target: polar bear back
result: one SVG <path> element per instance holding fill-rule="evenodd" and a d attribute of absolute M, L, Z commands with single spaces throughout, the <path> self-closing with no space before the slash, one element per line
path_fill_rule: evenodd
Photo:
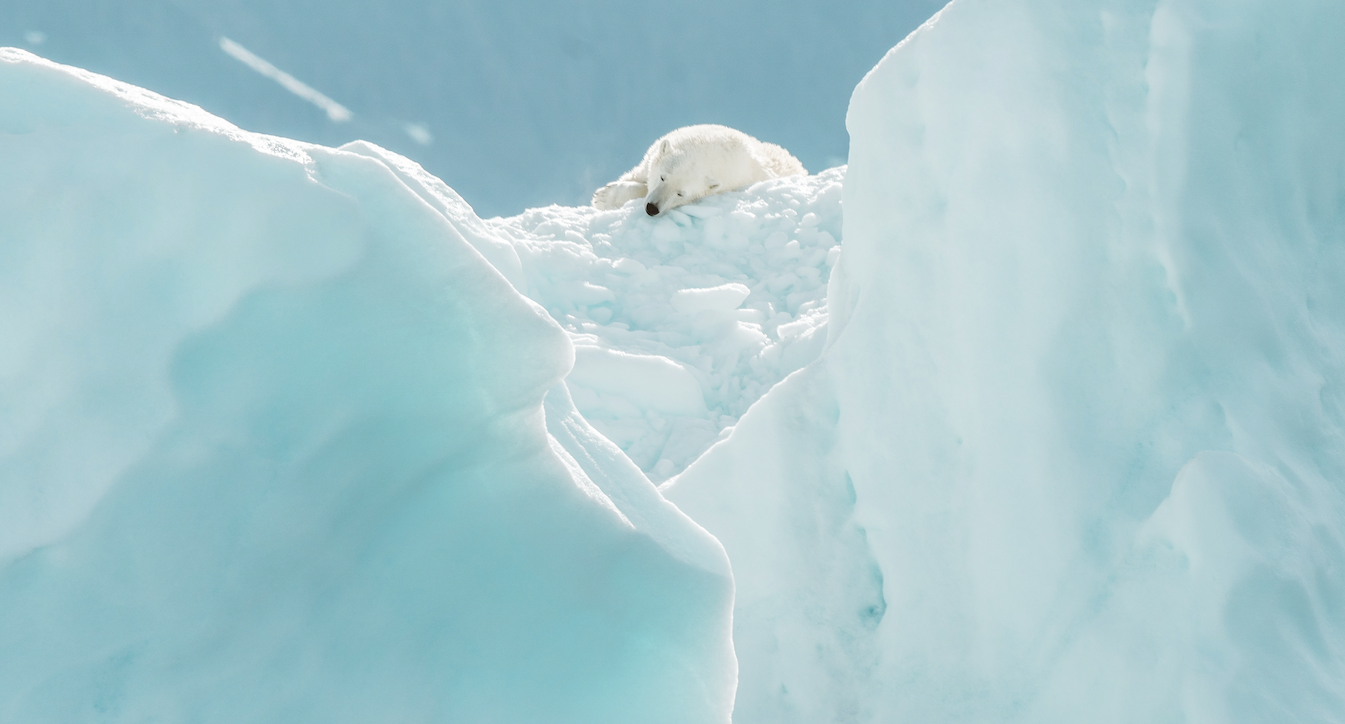
<path fill-rule="evenodd" d="M 807 175 L 807 171 L 799 160 L 782 147 L 773 143 L 757 141 L 759 146 L 760 162 L 765 169 L 774 177 L 781 177 L 795 175 Z"/>
<path fill-rule="evenodd" d="M 649 215 L 657 215 L 664 211 L 708 195 L 737 189 L 759 181 L 785 176 L 808 174 L 800 161 L 779 145 L 763 142 L 741 131 L 717 124 L 701 124 L 679 128 L 656 140 L 647 151 L 639 164 L 594 194 L 593 206 L 602 209 L 618 208 L 628 201 L 644 197 Z"/>
<path fill-rule="evenodd" d="M 762 168 L 767 175 L 753 180 L 794 175 L 806 175 L 807 171 L 799 160 L 779 145 L 762 141 L 739 130 L 716 124 L 699 124 L 679 128 L 658 139 L 647 151 L 641 163 L 646 179 L 650 170 L 656 167 L 660 158 L 671 149 L 685 149 L 696 148 L 705 153 L 717 153 L 729 156 L 736 151 L 746 151 Z"/>

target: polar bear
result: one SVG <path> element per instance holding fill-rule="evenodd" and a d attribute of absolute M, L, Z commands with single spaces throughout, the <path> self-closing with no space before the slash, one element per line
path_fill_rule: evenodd
<path fill-rule="evenodd" d="M 708 195 L 737 189 L 762 180 L 791 175 L 806 175 L 807 171 L 797 159 L 780 146 L 763 142 L 742 132 L 722 125 L 704 124 L 679 128 L 656 140 L 637 166 L 593 194 L 592 205 L 600 209 L 615 209 L 634 199 L 644 198 L 646 214 L 654 216 Z"/>

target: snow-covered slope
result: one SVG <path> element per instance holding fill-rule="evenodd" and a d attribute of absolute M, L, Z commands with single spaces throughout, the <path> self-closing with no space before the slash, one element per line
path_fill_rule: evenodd
<path fill-rule="evenodd" d="M 408 162 L 365 143 L 337 151 L 244 132 L 198 109 L 10 49 L 0 59 L 0 475 L 0 721 L 401 722 L 728 722 L 736 675 L 729 631 L 731 584 L 721 546 L 662 498 L 641 472 L 576 413 L 562 384 L 575 355 L 565 331 L 510 284 L 523 270 L 511 244 L 493 236 L 467 206 Z"/>
<path fill-rule="evenodd" d="M 829 346 L 820 360 L 763 397 L 728 437 L 665 489 L 665 494 L 721 539 L 733 562 L 737 586 L 738 722 L 1345 722 L 1345 177 L 1345 7 L 1338 3 L 1187 0 L 958 0 L 890 54 L 855 91 L 848 118 L 853 141 L 845 186 L 845 251 L 831 279 Z"/>
<path fill-rule="evenodd" d="M 582 414 L 658 482 L 681 470 L 730 429 L 754 401 L 785 376 L 816 358 L 825 340 L 825 294 L 830 271 L 840 253 L 842 167 L 811 176 L 788 177 L 759 183 L 743 190 L 707 198 L 654 219 L 636 201 L 614 211 L 553 206 L 486 223 L 502 238 L 510 240 L 520 258 L 525 291 L 567 329 L 576 347 L 576 364 L 566 381 Z"/>
<path fill-rule="evenodd" d="M 341 149 L 381 159 L 415 193 L 446 217 L 513 286 L 540 304 L 568 333 L 576 349 L 574 368 L 565 381 L 583 417 L 623 450 L 651 478 L 659 482 L 680 471 L 730 429 L 753 402 L 785 376 L 817 358 L 825 339 L 825 295 L 831 269 L 839 257 L 843 166 L 817 174 L 776 179 L 705 199 L 651 220 L 638 202 L 614 211 L 552 205 L 506 219 L 481 220 L 454 190 L 410 160 L 364 142 L 354 142 Z"/>

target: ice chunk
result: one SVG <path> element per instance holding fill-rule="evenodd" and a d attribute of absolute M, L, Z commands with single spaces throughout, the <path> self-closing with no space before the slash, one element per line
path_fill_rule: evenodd
<path fill-rule="evenodd" d="M 732 283 L 709 288 L 695 289 L 685 289 L 674 292 L 671 298 L 671 304 L 679 313 L 694 314 L 704 311 L 731 311 L 741 306 L 751 293 L 750 288 L 740 283 Z"/>
<path fill-rule="evenodd" d="M 688 215 L 699 218 L 706 219 L 721 215 L 725 212 L 722 207 L 713 205 L 696 203 L 681 207 L 680 210 Z"/>
<path fill-rule="evenodd" d="M 637 274 L 646 271 L 645 266 L 635 259 L 624 258 L 613 261 L 613 267 L 617 270 L 627 274 Z"/>
<path fill-rule="evenodd" d="M 670 218 L 666 218 L 654 223 L 653 237 L 656 241 L 663 242 L 670 242 L 682 240 L 682 231 L 678 224 Z"/>

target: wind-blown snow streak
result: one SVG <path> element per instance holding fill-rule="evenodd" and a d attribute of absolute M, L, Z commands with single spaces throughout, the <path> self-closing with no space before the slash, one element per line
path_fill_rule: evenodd
<path fill-rule="evenodd" d="M 227 54 L 243 63 L 261 75 L 274 81 L 295 95 L 319 108 L 334 122 L 348 122 L 353 116 L 351 111 L 263 59 L 236 42 L 226 37 L 221 37 L 219 43 L 221 49 Z M 423 144 L 429 141 L 420 141 L 419 137 L 413 136 Z M 429 133 L 422 131 L 427 139 Z"/>

